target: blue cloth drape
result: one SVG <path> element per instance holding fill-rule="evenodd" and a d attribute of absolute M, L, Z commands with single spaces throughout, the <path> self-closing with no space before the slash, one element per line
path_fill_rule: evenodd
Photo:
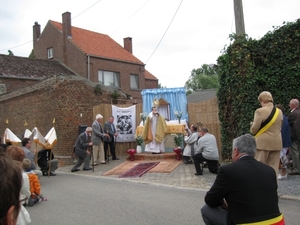
<path fill-rule="evenodd" d="M 167 101 L 170 105 L 170 119 L 173 120 L 177 120 L 177 118 L 174 113 L 175 111 L 182 112 L 182 115 L 181 120 L 185 119 L 188 121 L 187 103 L 186 92 L 185 88 L 181 87 L 179 88 L 170 88 L 148 89 L 144 89 L 141 93 L 143 101 L 143 112 L 146 112 L 147 114 L 151 112 L 152 103 L 155 98 L 160 99 L 162 98 Z"/>

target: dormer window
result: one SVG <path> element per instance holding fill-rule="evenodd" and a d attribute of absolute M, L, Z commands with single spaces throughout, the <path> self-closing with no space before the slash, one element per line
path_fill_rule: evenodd
<path fill-rule="evenodd" d="M 47 51 L 48 59 L 52 59 L 53 57 L 53 48 L 48 48 Z"/>

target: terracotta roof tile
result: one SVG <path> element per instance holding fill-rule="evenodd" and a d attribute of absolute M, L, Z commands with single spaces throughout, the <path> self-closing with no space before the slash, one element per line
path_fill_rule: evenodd
<path fill-rule="evenodd" d="M 101 57 L 112 59 L 129 62 L 140 64 L 144 64 L 142 62 L 107 35 L 75 27 L 72 26 L 72 39 L 69 40 L 74 43 L 77 47 L 83 51 L 84 53 Z M 62 32 L 62 23 L 57 22 L 49 20 L 49 22 L 58 29 Z"/>
<path fill-rule="evenodd" d="M 150 73 L 149 71 L 145 70 L 145 79 L 158 80 L 155 76 Z"/>

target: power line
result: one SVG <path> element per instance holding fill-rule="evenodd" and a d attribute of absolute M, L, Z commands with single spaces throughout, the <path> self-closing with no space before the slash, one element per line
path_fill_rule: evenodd
<path fill-rule="evenodd" d="M 91 8 L 95 5 L 99 3 L 101 0 L 98 1 L 83 11 L 71 19 L 73 20 L 74 19 L 85 12 Z"/>
<path fill-rule="evenodd" d="M 27 42 L 20 45 L 16 46 L 6 49 L 0 49 L 0 51 L 7 51 L 11 49 L 17 48 L 32 42 L 34 40 L 31 40 Z M 72 20 L 74 19 L 85 12 L 89 9 L 91 8 L 100 2 L 102 0 L 100 0 L 98 1 L 83 11 L 71 19 Z"/>
<path fill-rule="evenodd" d="M 113 32 L 110 36 L 111 36 L 118 30 L 128 21 L 139 11 L 151 0 L 149 0 L 145 3 L 135 12 L 125 21 L 123 22 L 125 23 L 123 23 L 114 31 Z"/>
<path fill-rule="evenodd" d="M 8 50 L 20 47 L 29 43 L 33 41 L 32 40 L 30 41 L 29 41 L 20 45 L 16 46 L 6 49 L 0 49 L 0 51 L 8 51 Z"/>
<path fill-rule="evenodd" d="M 167 28 L 163 35 L 158 44 L 148 59 L 145 64 L 147 64 L 147 63 L 151 58 L 152 56 L 155 52 L 162 41 L 164 37 L 172 23 L 181 5 L 183 1 L 184 0 L 181 0 L 181 1 L 174 15 Z"/>

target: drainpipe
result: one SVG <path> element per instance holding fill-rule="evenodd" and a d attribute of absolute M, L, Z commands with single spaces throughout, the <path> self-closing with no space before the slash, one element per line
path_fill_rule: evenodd
<path fill-rule="evenodd" d="M 86 55 L 88 56 L 88 80 L 90 80 L 90 55 Z"/>

